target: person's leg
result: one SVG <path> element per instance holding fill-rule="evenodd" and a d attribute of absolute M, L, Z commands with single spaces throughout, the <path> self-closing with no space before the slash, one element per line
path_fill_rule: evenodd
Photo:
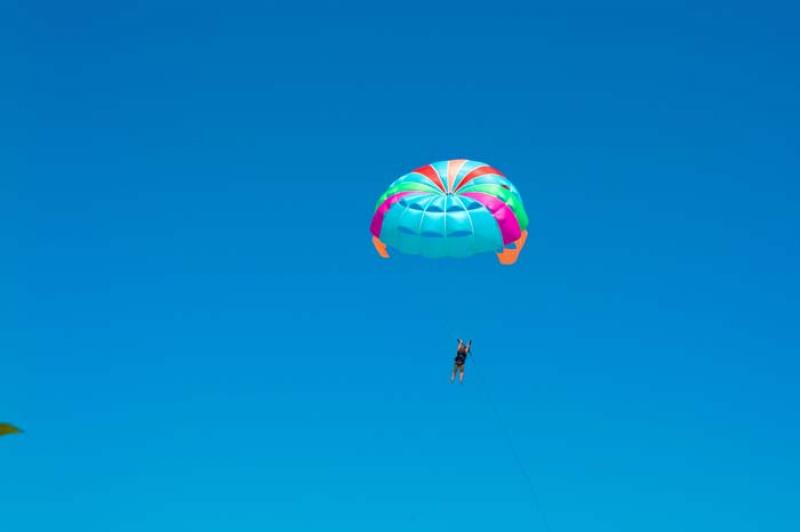
<path fill-rule="evenodd" d="M 455 364 L 454 363 L 451 375 L 450 382 L 452 383 L 454 382 L 456 377 L 457 365 Z"/>
<path fill-rule="evenodd" d="M 459 383 L 463 383 L 465 371 L 465 365 L 461 365 L 460 367 L 459 378 Z"/>

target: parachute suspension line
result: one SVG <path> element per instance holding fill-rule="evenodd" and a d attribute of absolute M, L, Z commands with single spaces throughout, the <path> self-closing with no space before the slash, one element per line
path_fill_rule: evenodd
<path fill-rule="evenodd" d="M 512 457 L 516 463 L 517 467 L 529 490 L 535 512 L 540 516 L 544 532 L 552 532 L 550 526 L 531 476 L 528 472 L 514 444 L 511 432 L 507 425 L 504 423 L 497 407 L 489 392 L 487 387 L 478 385 L 486 401 L 489 405 L 495 418 L 496 425 L 500 427 L 500 429 L 503 434 Z M 474 358 L 470 351 L 470 361 L 474 369 Z M 473 379 L 477 372 L 472 371 Z"/>

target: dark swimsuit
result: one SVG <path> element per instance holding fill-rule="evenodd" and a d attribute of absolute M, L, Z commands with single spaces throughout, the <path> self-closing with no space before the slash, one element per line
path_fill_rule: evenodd
<path fill-rule="evenodd" d="M 455 364 L 460 367 L 464 365 L 467 356 L 467 352 L 457 352 L 455 359 Z"/>

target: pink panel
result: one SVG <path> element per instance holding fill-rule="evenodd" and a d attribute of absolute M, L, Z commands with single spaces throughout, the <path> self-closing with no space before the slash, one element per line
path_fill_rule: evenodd
<path fill-rule="evenodd" d="M 504 245 L 514 242 L 521 237 L 521 231 L 518 220 L 511 209 L 503 201 L 496 197 L 489 194 L 478 192 L 469 192 L 461 194 L 476 200 L 483 204 L 493 215 L 497 221 L 502 234 Z"/>

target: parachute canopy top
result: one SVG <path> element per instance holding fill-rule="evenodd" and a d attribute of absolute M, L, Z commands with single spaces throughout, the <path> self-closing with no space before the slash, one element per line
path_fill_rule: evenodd
<path fill-rule="evenodd" d="M 527 237 L 528 218 L 518 191 L 501 172 L 484 163 L 462 159 L 437 162 L 417 169 L 397 179 L 377 201 L 371 225 L 372 241 L 381 258 L 389 258 L 387 247 L 409 254 L 433 258 L 464 257 L 491 252 L 496 253 L 501 264 L 508 265 L 515 263 Z"/>

